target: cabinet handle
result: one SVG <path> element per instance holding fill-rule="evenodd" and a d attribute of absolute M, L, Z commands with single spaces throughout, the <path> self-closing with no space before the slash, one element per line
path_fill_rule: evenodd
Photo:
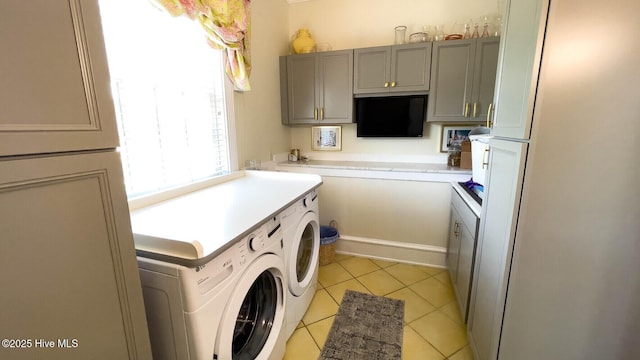
<path fill-rule="evenodd" d="M 478 106 L 477 102 L 474 102 L 473 107 L 473 118 L 476 118 L 477 116 L 477 110 Z"/>
<path fill-rule="evenodd" d="M 486 147 L 483 154 L 482 167 L 482 169 L 484 169 L 488 168 L 488 159 L 489 147 Z"/>
<path fill-rule="evenodd" d="M 465 104 L 463 115 L 465 117 L 469 117 L 469 114 L 470 104 L 471 103 L 467 102 Z"/>
<path fill-rule="evenodd" d="M 459 224 L 456 220 L 454 227 L 454 235 L 457 237 L 459 234 L 459 230 L 458 232 L 459 226 Z"/>
<path fill-rule="evenodd" d="M 320 108 L 320 120 L 324 120 L 324 108 Z"/>
<path fill-rule="evenodd" d="M 317 120 L 318 118 L 318 108 L 314 108 L 314 120 Z"/>
<path fill-rule="evenodd" d="M 491 128 L 492 123 L 491 120 L 491 112 L 494 110 L 493 103 L 490 103 L 488 109 L 487 113 L 486 126 L 487 128 Z"/>
<path fill-rule="evenodd" d="M 389 83 L 387 82 L 385 82 L 384 85 L 385 88 L 389 87 Z"/>
<path fill-rule="evenodd" d="M 396 82 L 391 82 L 391 87 L 396 87 Z"/>

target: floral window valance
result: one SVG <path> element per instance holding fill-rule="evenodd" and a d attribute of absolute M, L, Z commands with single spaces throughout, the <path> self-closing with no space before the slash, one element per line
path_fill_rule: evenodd
<path fill-rule="evenodd" d="M 226 72 L 233 81 L 236 89 L 243 91 L 250 90 L 249 76 L 251 67 L 249 46 L 250 38 L 250 0 L 149 0 L 152 2 L 158 4 L 173 16 L 180 16 L 186 14 L 190 19 L 197 20 L 205 31 L 209 45 L 215 48 L 225 50 L 225 57 Z"/>

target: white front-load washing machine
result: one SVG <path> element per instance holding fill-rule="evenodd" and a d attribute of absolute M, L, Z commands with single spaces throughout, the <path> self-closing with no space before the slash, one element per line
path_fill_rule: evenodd
<path fill-rule="evenodd" d="M 306 312 L 316 291 L 319 265 L 320 234 L 318 196 L 314 189 L 283 211 L 280 215 L 280 219 L 283 229 L 287 290 L 287 309 L 285 323 L 286 337 L 289 338 Z"/>
<path fill-rule="evenodd" d="M 225 359 L 274 359 L 281 360 L 284 354 L 286 339 L 284 328 L 286 297 L 286 283 L 281 224 L 276 217 L 255 229 L 248 235 L 205 264 L 193 267 L 141 257 L 137 257 L 154 359 Z"/>

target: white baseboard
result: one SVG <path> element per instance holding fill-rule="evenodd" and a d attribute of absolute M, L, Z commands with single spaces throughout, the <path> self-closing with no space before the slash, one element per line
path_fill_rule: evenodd
<path fill-rule="evenodd" d="M 446 268 L 446 248 L 443 247 L 417 244 L 351 236 L 341 235 L 336 244 L 336 253 L 396 262 L 420 265 L 441 268 Z"/>

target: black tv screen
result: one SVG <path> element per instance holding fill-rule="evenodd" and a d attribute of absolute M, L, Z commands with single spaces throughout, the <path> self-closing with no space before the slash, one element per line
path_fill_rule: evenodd
<path fill-rule="evenodd" d="M 422 137 L 423 133 L 423 125 L 425 120 L 427 99 L 426 95 L 412 95 L 410 96 L 370 97 L 355 99 L 355 114 L 357 126 L 357 137 Z"/>

